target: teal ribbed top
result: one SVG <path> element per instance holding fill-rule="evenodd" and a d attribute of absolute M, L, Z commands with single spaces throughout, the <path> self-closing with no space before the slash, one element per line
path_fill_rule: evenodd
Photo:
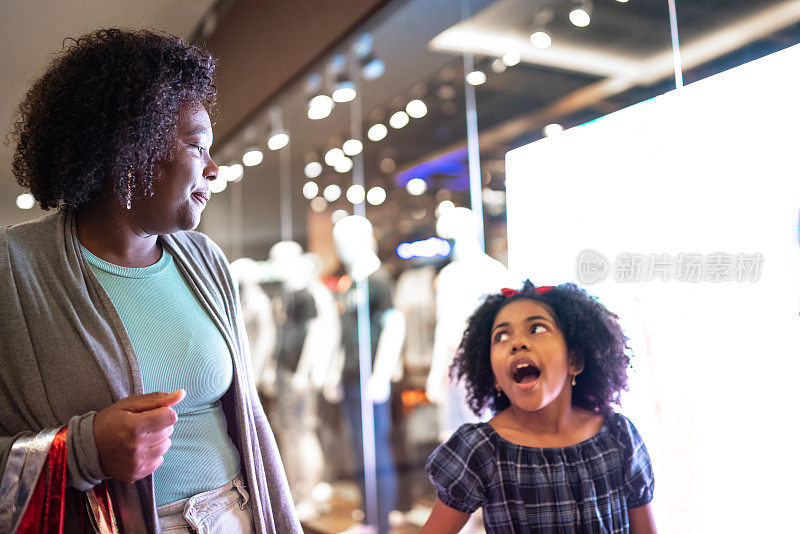
<path fill-rule="evenodd" d="M 157 264 L 141 268 L 132 268 L 115 265 L 98 258 L 82 246 L 83 253 L 103 287 L 110 297 L 130 338 L 139 363 L 145 393 L 157 391 L 169 392 L 183 388 L 187 395 L 175 408 L 179 418 L 171 437 L 172 445 L 165 455 L 163 464 L 153 473 L 156 502 L 157 506 L 183 499 L 226 484 L 240 472 L 240 457 L 227 432 L 227 421 L 219 400 L 232 384 L 233 371 L 231 354 L 222 336 L 178 270 L 171 255 L 165 250 Z"/>

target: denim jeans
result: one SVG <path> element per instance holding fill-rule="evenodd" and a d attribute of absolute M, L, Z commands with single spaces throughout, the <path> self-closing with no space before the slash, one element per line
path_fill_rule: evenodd
<path fill-rule="evenodd" d="M 157 514 L 161 529 L 164 533 L 177 534 L 189 533 L 210 534 L 252 534 L 254 530 L 249 494 L 244 487 L 240 474 L 226 485 L 188 498 L 158 507 Z"/>

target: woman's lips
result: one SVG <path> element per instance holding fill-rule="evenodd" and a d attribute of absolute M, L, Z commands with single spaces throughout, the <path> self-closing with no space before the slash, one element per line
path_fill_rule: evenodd
<path fill-rule="evenodd" d="M 206 204 L 210 198 L 210 194 L 208 192 L 200 191 L 196 191 L 192 193 L 192 197 L 193 197 L 197 200 L 203 204 Z"/>

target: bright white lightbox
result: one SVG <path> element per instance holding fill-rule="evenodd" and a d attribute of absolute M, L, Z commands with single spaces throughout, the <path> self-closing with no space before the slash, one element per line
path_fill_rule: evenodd
<path fill-rule="evenodd" d="M 648 444 L 656 469 L 655 505 L 661 533 L 780 532 L 795 523 L 798 470 L 798 407 L 800 343 L 800 248 L 798 232 L 800 208 L 800 46 L 796 46 L 507 153 L 507 181 L 509 266 L 513 274 L 546 285 L 567 281 L 577 282 L 619 314 L 636 351 L 630 389 L 622 409 L 638 425 Z M 741 280 L 713 281 L 741 256 L 760 258 L 759 271 Z M 666 263 L 701 257 L 704 272 L 700 281 L 679 281 Z M 648 280 L 643 272 L 637 282 L 630 268 L 630 258 L 639 258 L 658 275 Z"/>

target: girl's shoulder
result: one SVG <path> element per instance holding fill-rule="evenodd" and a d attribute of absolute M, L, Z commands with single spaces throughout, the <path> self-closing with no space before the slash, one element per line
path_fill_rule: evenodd
<path fill-rule="evenodd" d="M 644 447 L 644 441 L 635 426 L 627 417 L 620 413 L 615 412 L 606 417 L 605 427 L 607 427 L 609 435 L 615 442 L 630 454 Z"/>
<path fill-rule="evenodd" d="M 445 445 L 455 452 L 464 453 L 480 451 L 490 454 L 492 453 L 496 445 L 495 433 L 489 424 L 485 423 L 467 423 L 460 426 L 443 445 Z"/>
<path fill-rule="evenodd" d="M 487 423 L 468 423 L 461 426 L 443 443 L 438 446 L 430 456 L 426 464 L 426 470 L 430 473 L 445 464 L 449 465 L 456 464 L 468 466 L 480 471 L 488 469 L 493 460 L 495 454 L 496 440 L 491 428 Z"/>

